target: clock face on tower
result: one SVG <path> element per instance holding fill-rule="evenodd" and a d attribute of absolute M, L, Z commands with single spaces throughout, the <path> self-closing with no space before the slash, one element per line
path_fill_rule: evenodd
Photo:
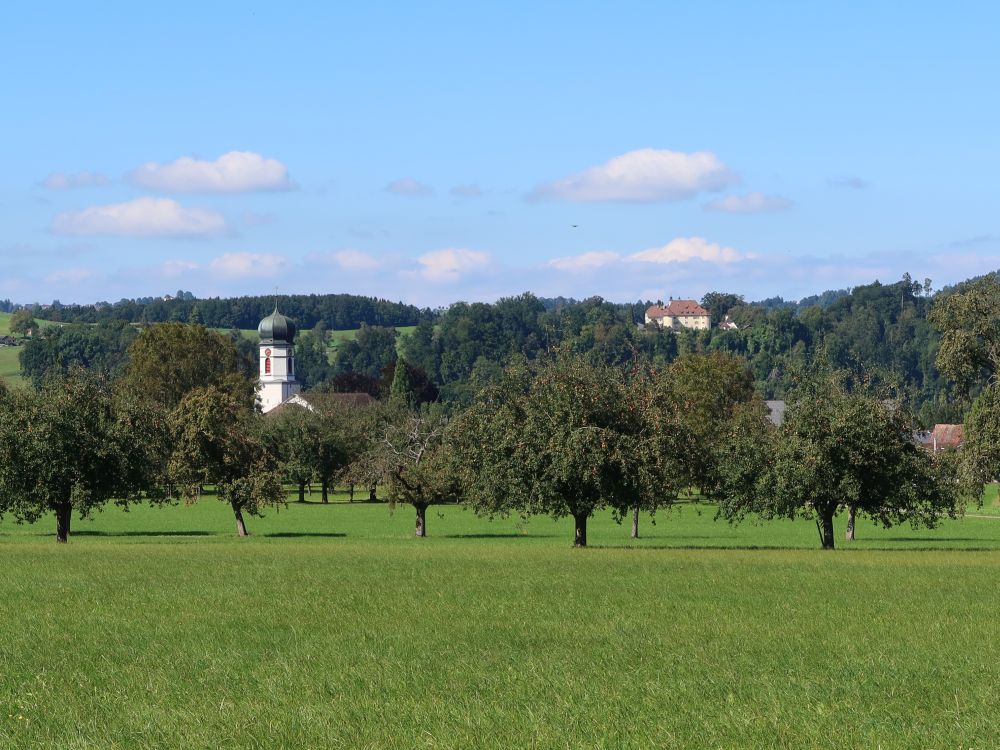
<path fill-rule="evenodd" d="M 270 357 L 272 352 L 270 348 L 266 348 L 268 349 L 265 349 L 264 353 L 266 357 Z"/>

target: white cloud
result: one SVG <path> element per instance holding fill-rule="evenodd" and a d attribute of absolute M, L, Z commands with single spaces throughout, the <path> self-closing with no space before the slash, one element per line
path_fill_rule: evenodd
<path fill-rule="evenodd" d="M 427 185 L 422 183 L 411 177 L 404 177 L 389 183 L 385 188 L 386 191 L 397 195 L 412 196 L 426 196 L 433 194 L 433 188 Z"/>
<path fill-rule="evenodd" d="M 722 246 L 716 243 L 711 243 L 702 237 L 675 238 L 662 247 L 651 248 L 629 255 L 626 260 L 636 262 L 644 262 L 660 264 L 671 263 L 681 263 L 695 260 L 718 264 L 727 264 L 753 257 L 748 254 L 743 254 L 732 248 Z"/>
<path fill-rule="evenodd" d="M 778 212 L 788 210 L 794 206 L 793 202 L 779 195 L 768 195 L 758 192 L 753 192 L 742 195 L 731 195 L 720 198 L 705 204 L 705 210 L 717 212 L 747 214 Z"/>
<path fill-rule="evenodd" d="M 95 273 L 89 269 L 77 268 L 70 268 L 50 272 L 44 279 L 45 283 L 56 284 L 78 284 L 94 277 Z"/>
<path fill-rule="evenodd" d="M 212 260 L 208 265 L 209 270 L 225 277 L 267 277 L 280 275 L 288 268 L 288 261 L 285 257 L 274 254 L 240 252 L 236 253 L 227 253 Z"/>
<path fill-rule="evenodd" d="M 64 235 L 168 236 L 206 236 L 220 234 L 226 230 L 226 222 L 222 215 L 212 210 L 183 207 L 175 201 L 161 198 L 145 197 L 122 203 L 90 207 L 80 211 L 59 213 L 53 221 L 51 228 L 54 233 Z"/>
<path fill-rule="evenodd" d="M 579 255 L 559 257 L 549 261 L 547 265 L 558 270 L 572 272 L 587 271 L 606 266 L 620 260 L 620 255 L 613 251 L 591 251 Z"/>
<path fill-rule="evenodd" d="M 737 182 L 738 178 L 720 159 L 710 152 L 687 153 L 647 148 L 629 152 L 611 159 L 604 164 L 556 181 L 539 185 L 528 197 L 533 200 L 554 199 L 582 202 L 670 202 L 688 199 L 701 192 L 719 190 Z"/>
<path fill-rule="evenodd" d="M 88 171 L 84 171 L 77 173 L 51 173 L 39 184 L 46 188 L 54 190 L 64 190 L 87 187 L 108 185 L 109 181 L 107 177 L 101 174 Z"/>
<path fill-rule="evenodd" d="M 149 161 L 128 174 L 129 181 L 144 188 L 180 192 L 211 192 L 222 193 L 285 190 L 291 189 L 287 167 L 279 161 L 266 158 L 257 153 L 246 151 L 231 151 L 212 161 L 199 160 L 189 157 L 182 157 L 170 163 L 164 164 Z"/>
<path fill-rule="evenodd" d="M 484 270 L 490 266 L 492 260 L 488 252 L 464 249 L 442 249 L 426 253 L 417 259 L 421 267 L 418 273 L 426 279 L 432 281 L 452 282 L 457 280 L 464 274 Z"/>
<path fill-rule="evenodd" d="M 336 252 L 333 255 L 333 259 L 336 264 L 345 269 L 350 270 L 375 270 L 383 265 L 382 261 L 375 257 L 361 251 L 349 249 Z"/>
<path fill-rule="evenodd" d="M 450 192 L 453 196 L 460 197 L 481 197 L 484 195 L 484 191 L 476 184 L 462 184 L 451 188 Z"/>

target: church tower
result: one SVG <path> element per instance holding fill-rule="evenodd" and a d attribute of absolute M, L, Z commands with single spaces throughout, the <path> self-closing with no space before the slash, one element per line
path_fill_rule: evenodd
<path fill-rule="evenodd" d="M 262 412 L 266 413 L 300 391 L 300 386 L 295 377 L 293 341 L 296 333 L 296 328 L 293 321 L 279 313 L 276 305 L 274 312 L 259 323 L 258 330 L 260 339 L 259 380 L 258 398 Z"/>

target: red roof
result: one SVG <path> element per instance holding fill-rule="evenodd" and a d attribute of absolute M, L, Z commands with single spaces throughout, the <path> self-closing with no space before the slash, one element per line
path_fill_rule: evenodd
<path fill-rule="evenodd" d="M 671 300 L 667 306 L 654 305 L 647 309 L 646 314 L 649 318 L 670 317 L 699 316 L 709 316 L 709 312 L 694 300 Z"/>
<path fill-rule="evenodd" d="M 949 449 L 957 448 L 961 446 L 964 438 L 964 428 L 962 424 L 936 424 L 932 433 L 932 444 L 936 450 Z"/>

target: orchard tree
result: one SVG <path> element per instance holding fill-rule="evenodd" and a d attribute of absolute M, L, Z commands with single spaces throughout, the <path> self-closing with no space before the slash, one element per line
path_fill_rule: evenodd
<path fill-rule="evenodd" d="M 259 517 L 266 506 L 279 507 L 285 504 L 278 459 L 268 448 L 261 434 L 261 428 L 243 393 L 214 386 L 195 388 L 185 395 L 170 416 L 173 451 L 169 459 L 169 476 L 190 504 L 200 498 L 202 486 L 215 485 L 218 499 L 229 504 L 234 513 L 238 536 L 248 536 L 243 513 Z"/>
<path fill-rule="evenodd" d="M 264 429 L 263 435 L 270 451 L 276 456 L 280 456 L 280 462 L 285 475 L 297 488 L 298 502 L 305 502 L 305 488 L 317 474 L 317 455 L 319 454 L 322 428 L 319 415 L 308 409 L 289 405 L 263 418 Z"/>
<path fill-rule="evenodd" d="M 593 365 L 577 357 L 566 356 L 533 368 L 522 362 L 509 367 L 500 383 L 486 389 L 464 415 L 456 434 L 466 501 L 478 512 L 486 515 L 545 514 L 558 518 L 569 516 L 574 519 L 574 546 L 587 546 L 587 521 L 595 511 L 610 507 L 619 518 L 636 505 L 652 506 L 659 491 L 649 445 L 641 446 L 642 418 L 629 395 L 622 371 Z"/>
<path fill-rule="evenodd" d="M 67 542 L 74 510 L 82 519 L 111 500 L 123 507 L 140 500 L 144 493 L 153 498 L 162 498 L 166 427 L 163 414 L 126 395 L 116 399 L 105 382 L 77 369 L 60 378 L 50 378 L 39 391 L 0 392 L 0 513 L 9 512 L 20 522 L 33 522 L 49 511 L 55 513 L 57 542 Z"/>
<path fill-rule="evenodd" d="M 175 408 L 188 393 L 198 388 L 214 386 L 236 394 L 248 404 L 254 403 L 255 381 L 248 377 L 236 345 L 228 338 L 203 326 L 172 322 L 155 325 L 145 329 L 128 349 L 129 361 L 124 378 L 128 386 L 170 409 Z"/>
<path fill-rule="evenodd" d="M 449 423 L 448 414 L 440 404 L 433 404 L 417 409 L 393 406 L 373 408 L 366 416 L 376 418 L 376 423 L 368 447 L 354 462 L 348 470 L 348 475 L 353 481 L 373 485 L 377 482 L 387 482 L 389 502 L 393 504 L 403 503 L 412 505 L 415 511 L 415 536 L 422 538 L 427 535 L 426 511 L 431 505 L 458 501 L 460 497 L 460 484 L 451 449 L 446 440 Z"/>
<path fill-rule="evenodd" d="M 807 387 L 790 405 L 780 428 L 769 427 L 763 410 L 745 407 L 732 422 L 722 453 L 719 490 L 720 516 L 736 522 L 751 513 L 766 519 L 777 517 L 807 517 L 815 520 L 823 549 L 834 549 L 834 517 L 842 510 L 864 514 L 886 527 L 906 522 L 933 528 L 942 516 L 955 517 L 959 511 L 954 477 L 948 465 L 914 444 L 911 431 L 900 410 L 863 393 L 852 393 L 833 385 L 813 383 Z"/>
<path fill-rule="evenodd" d="M 954 456 L 947 456 L 954 462 L 963 495 L 981 505 L 983 496 L 984 485 L 1000 478 L 1000 384 L 992 383 L 985 387 L 972 406 L 965 420 L 962 446 Z"/>
<path fill-rule="evenodd" d="M 739 405 L 749 403 L 754 397 L 754 384 L 752 375 L 743 358 L 721 352 L 714 352 L 706 354 L 685 354 L 672 363 L 667 371 L 662 373 L 658 387 L 660 408 L 672 412 L 679 424 L 678 429 L 689 443 L 683 454 L 684 471 L 688 482 L 710 495 L 717 481 L 715 453 L 725 433 L 727 423 Z"/>
<path fill-rule="evenodd" d="M 991 274 L 974 281 L 958 292 L 937 295 L 928 317 L 930 321 L 942 334 L 935 364 L 939 371 L 966 389 L 980 382 L 995 380 L 1000 369 L 1000 282 L 995 274 Z"/>

